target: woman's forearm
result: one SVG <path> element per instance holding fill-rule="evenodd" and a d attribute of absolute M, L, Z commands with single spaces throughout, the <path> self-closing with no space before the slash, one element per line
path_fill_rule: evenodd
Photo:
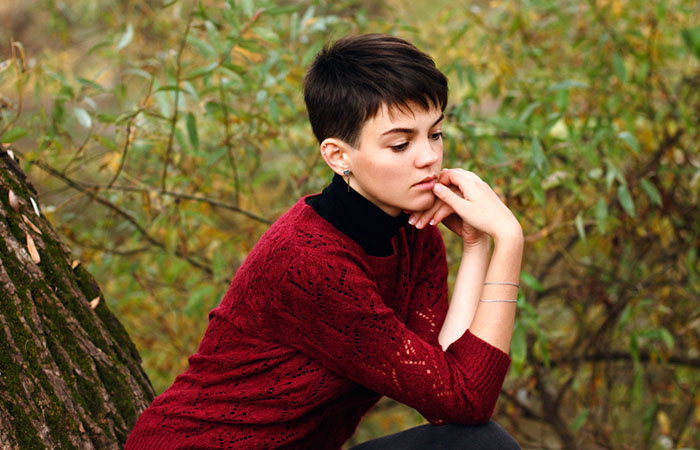
<path fill-rule="evenodd" d="M 490 249 L 490 241 L 487 237 L 483 242 L 476 246 L 465 247 L 463 253 L 446 317 L 438 338 L 442 347 L 445 351 L 451 343 L 459 339 L 470 326 L 477 308 L 488 266 Z"/>
<path fill-rule="evenodd" d="M 467 328 L 475 336 L 508 353 L 513 329 L 519 277 L 524 243 L 522 229 L 516 218 L 494 191 L 474 173 L 459 169 L 446 169 L 441 172 L 439 180 L 433 187 L 433 192 L 440 201 L 426 213 L 432 224 L 441 221 L 462 238 L 465 245 L 465 252 L 472 249 L 468 245 L 482 232 L 494 239 L 494 250 L 484 278 L 485 259 L 481 259 L 475 264 L 471 260 L 476 257 L 466 253 L 461 263 L 454 292 L 444 325 L 439 337 L 440 344 L 444 349 L 463 335 Z"/>
<path fill-rule="evenodd" d="M 516 303 L 496 301 L 485 302 L 480 300 L 513 300 L 517 298 L 518 287 L 507 284 L 488 284 L 483 286 L 482 295 L 475 312 L 470 328 L 471 333 L 506 353 L 509 351 L 516 309 Z M 523 250 L 523 237 L 521 232 L 500 241 L 495 240 L 494 249 L 486 276 L 486 282 L 509 283 L 518 283 L 520 272 Z"/>

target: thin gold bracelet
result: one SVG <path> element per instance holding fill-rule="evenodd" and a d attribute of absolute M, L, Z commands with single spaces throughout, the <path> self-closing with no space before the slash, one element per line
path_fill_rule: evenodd
<path fill-rule="evenodd" d="M 485 302 L 489 303 L 494 302 L 492 303 L 501 302 L 515 303 L 518 301 L 514 299 L 497 300 L 491 299 L 481 299 L 480 302 Z"/>

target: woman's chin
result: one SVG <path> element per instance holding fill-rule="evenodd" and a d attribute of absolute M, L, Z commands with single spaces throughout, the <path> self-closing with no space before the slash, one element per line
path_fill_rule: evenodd
<path fill-rule="evenodd" d="M 403 209 L 404 212 L 408 214 L 415 212 L 421 212 L 430 209 L 434 205 L 436 198 L 432 193 L 429 198 L 417 200 L 410 205 L 405 205 L 409 207 Z"/>

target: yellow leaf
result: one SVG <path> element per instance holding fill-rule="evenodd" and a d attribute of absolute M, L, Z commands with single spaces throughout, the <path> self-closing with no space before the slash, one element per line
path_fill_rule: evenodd
<path fill-rule="evenodd" d="M 73 260 L 71 264 L 71 269 L 75 269 L 80 263 L 80 261 L 78 260 Z"/>
<path fill-rule="evenodd" d="M 11 190 L 9 190 L 8 196 L 10 205 L 15 212 L 19 212 L 19 202 L 18 198 L 15 193 Z"/>
<path fill-rule="evenodd" d="M 98 297 L 97 297 L 90 301 L 90 306 L 93 310 L 98 306 L 100 299 L 99 295 Z"/>
<path fill-rule="evenodd" d="M 670 429 L 670 420 L 667 414 L 663 411 L 659 411 L 657 415 L 657 422 L 658 420 L 660 430 L 663 435 L 669 435 L 671 430 Z"/>
<path fill-rule="evenodd" d="M 32 259 L 36 264 L 40 264 L 40 256 L 38 252 L 35 244 L 34 241 L 29 234 L 26 235 L 27 247 L 28 251 Z"/>
<path fill-rule="evenodd" d="M 15 212 L 19 211 L 19 199 L 15 193 L 10 189 L 10 193 L 9 191 L 8 196 L 10 199 L 10 205 L 15 211 Z"/>
<path fill-rule="evenodd" d="M 22 217 L 25 223 L 35 232 L 40 235 L 42 234 L 42 233 L 39 228 L 34 225 L 23 213 L 22 216 Z"/>

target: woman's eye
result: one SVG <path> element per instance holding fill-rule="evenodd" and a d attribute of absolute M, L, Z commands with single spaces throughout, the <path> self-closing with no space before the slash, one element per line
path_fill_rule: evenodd
<path fill-rule="evenodd" d="M 441 132 L 437 132 L 430 135 L 430 138 L 437 141 L 438 140 L 439 140 L 443 137 L 443 133 L 440 131 Z"/>
<path fill-rule="evenodd" d="M 405 150 L 408 145 L 408 142 L 406 142 L 399 144 L 390 146 L 390 148 L 394 151 L 400 151 Z"/>

